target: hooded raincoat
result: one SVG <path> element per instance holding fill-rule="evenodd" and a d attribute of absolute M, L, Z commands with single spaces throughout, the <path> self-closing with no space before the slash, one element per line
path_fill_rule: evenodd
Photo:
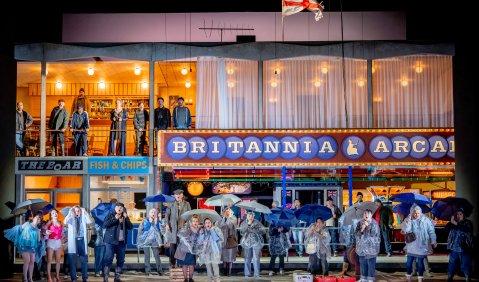
<path fill-rule="evenodd" d="M 325 226 L 321 227 L 322 228 L 317 228 L 315 223 L 313 223 L 307 229 L 305 234 L 306 238 L 305 243 L 306 247 L 310 243 L 314 243 L 316 248 L 316 253 L 318 258 L 325 257 L 329 259 L 331 256 L 331 250 L 330 246 L 331 238 L 329 233 Z"/>
<path fill-rule="evenodd" d="M 246 220 L 241 223 L 240 229 L 240 233 L 242 237 L 240 241 L 240 245 L 245 249 L 253 248 L 256 249 L 261 249 L 263 245 L 264 241 L 263 236 L 262 236 L 265 232 L 264 227 L 258 220 L 254 219 L 251 225 L 249 225 Z"/>
<path fill-rule="evenodd" d="M 416 239 L 410 243 L 406 243 L 405 249 L 408 256 L 426 257 L 430 252 L 430 248 L 431 244 L 436 244 L 436 236 L 432 220 L 421 213 L 418 219 L 414 219 L 407 217 L 404 220 L 401 225 L 401 232 L 404 234 L 411 232 L 415 234 Z M 410 210 L 411 214 L 417 205 L 413 204 Z"/>
<path fill-rule="evenodd" d="M 224 239 L 223 234 L 220 228 L 214 226 L 209 230 L 203 229 L 201 234 L 198 236 L 197 263 L 198 265 L 207 264 L 217 264 L 221 263 L 222 247 Z"/>
<path fill-rule="evenodd" d="M 362 220 L 358 222 L 355 232 L 356 246 L 356 252 L 359 256 L 363 256 L 367 259 L 372 258 L 377 256 L 380 250 L 380 231 L 379 227 L 377 223 L 374 219 L 370 221 L 368 226 L 361 232 L 361 225 L 366 220 L 362 219 Z"/>

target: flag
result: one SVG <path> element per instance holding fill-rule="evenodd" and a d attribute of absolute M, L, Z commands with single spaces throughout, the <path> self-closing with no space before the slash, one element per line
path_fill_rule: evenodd
<path fill-rule="evenodd" d="M 321 3 L 319 3 L 315 0 L 283 0 L 282 3 L 282 13 L 283 17 L 286 16 L 292 15 L 301 11 L 304 9 L 307 9 L 315 13 L 315 20 L 318 21 L 323 17 L 322 11 L 324 10 L 324 6 L 323 6 L 321 1 Z"/>

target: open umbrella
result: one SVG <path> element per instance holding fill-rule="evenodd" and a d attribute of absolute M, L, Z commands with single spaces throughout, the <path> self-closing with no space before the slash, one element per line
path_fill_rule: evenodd
<path fill-rule="evenodd" d="M 59 211 L 59 212 L 65 216 L 67 216 L 71 208 L 72 207 L 66 206 L 68 207 L 65 207 Z"/>
<path fill-rule="evenodd" d="M 339 221 L 343 225 L 352 225 L 354 221 L 354 220 L 363 218 L 363 212 L 368 209 L 372 211 L 373 215 L 374 214 L 378 207 L 377 206 L 374 202 L 368 201 L 364 201 L 366 202 L 357 203 L 347 208 L 344 212 L 339 219 Z"/>
<path fill-rule="evenodd" d="M 455 214 L 458 209 L 463 209 L 465 217 L 468 217 L 472 213 L 473 207 L 471 203 L 467 199 L 459 197 L 449 197 L 436 201 L 433 206 L 431 212 L 435 217 L 441 220 L 450 220 L 453 215 Z"/>
<path fill-rule="evenodd" d="M 174 202 L 175 200 L 176 199 L 172 196 L 171 196 L 164 194 L 159 194 L 155 195 L 149 196 L 143 199 L 144 202 Z"/>
<path fill-rule="evenodd" d="M 325 221 L 333 217 L 331 209 L 325 206 L 318 204 L 306 204 L 299 209 L 294 212 L 297 219 L 305 222 L 311 224 L 311 223 L 315 223 L 317 218 L 320 217 Z"/>
<path fill-rule="evenodd" d="M 101 203 L 91 210 L 91 214 L 95 221 L 95 224 L 102 226 L 104 221 L 106 217 L 110 212 L 114 211 L 115 203 Z"/>
<path fill-rule="evenodd" d="M 41 210 L 43 208 L 49 204 L 49 203 L 42 199 L 31 199 L 22 202 L 16 205 L 14 209 L 12 210 L 11 214 L 14 215 L 20 215 L 26 213 L 29 209 L 33 212 Z"/>
<path fill-rule="evenodd" d="M 231 194 L 220 194 L 222 195 L 217 195 L 207 199 L 205 202 L 205 205 L 210 206 L 221 206 L 233 205 L 241 201 L 241 199 L 235 195 Z"/>
<path fill-rule="evenodd" d="M 276 226 L 290 227 L 293 225 L 297 224 L 299 221 L 292 210 L 284 208 L 274 208 L 272 209 L 271 210 L 272 214 L 266 214 L 264 217 L 266 221 Z"/>
<path fill-rule="evenodd" d="M 407 216 L 410 212 L 410 209 L 413 204 L 403 203 L 401 203 L 394 206 L 393 205 L 392 211 L 399 214 Z M 429 206 L 421 204 L 418 205 L 421 207 L 423 213 L 426 213 L 431 211 L 431 209 Z"/>
<path fill-rule="evenodd" d="M 190 220 L 193 215 L 195 215 L 195 214 L 199 216 L 200 222 L 202 222 L 207 218 L 211 219 L 213 223 L 214 222 L 221 220 L 221 216 L 215 211 L 214 210 L 200 209 L 193 209 L 182 214 L 181 217 L 185 220 Z"/>
<path fill-rule="evenodd" d="M 43 208 L 38 211 L 41 211 L 44 215 L 49 213 L 50 211 L 54 209 L 54 206 L 52 204 L 48 204 Z"/>
<path fill-rule="evenodd" d="M 236 204 L 235 205 L 235 206 L 246 209 L 247 210 L 261 213 L 270 214 L 271 214 L 271 210 L 266 206 L 254 201 L 249 201 L 251 202 L 240 202 Z"/>
<path fill-rule="evenodd" d="M 397 194 L 390 197 L 390 201 L 395 202 L 405 203 L 412 204 L 416 203 L 417 204 L 432 204 L 431 200 L 425 196 L 421 194 L 409 193 L 399 193 L 401 194 Z"/>

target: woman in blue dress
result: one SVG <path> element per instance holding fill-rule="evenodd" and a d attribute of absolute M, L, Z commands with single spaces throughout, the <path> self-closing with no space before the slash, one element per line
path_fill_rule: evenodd
<path fill-rule="evenodd" d="M 40 231 L 37 226 L 41 222 L 43 214 L 41 212 L 37 212 L 33 217 L 32 221 L 27 221 L 22 225 L 18 225 L 9 230 L 5 230 L 5 238 L 13 242 L 18 251 L 22 256 L 24 262 L 23 269 L 23 282 L 33 282 L 33 273 L 35 262 L 35 256 L 40 240 Z"/>
<path fill-rule="evenodd" d="M 117 98 L 116 103 L 116 108 L 111 111 L 110 119 L 112 121 L 110 129 L 111 129 L 110 136 L 110 142 L 109 155 L 117 155 L 117 152 L 119 152 L 118 156 L 119 155 L 125 156 L 126 148 L 126 122 L 128 119 L 128 115 L 127 110 L 122 107 L 122 100 Z"/>

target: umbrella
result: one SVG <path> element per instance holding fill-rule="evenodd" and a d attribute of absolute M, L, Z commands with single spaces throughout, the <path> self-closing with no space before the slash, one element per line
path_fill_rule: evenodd
<path fill-rule="evenodd" d="M 241 201 L 241 199 L 235 195 L 231 194 L 220 194 L 222 195 L 217 195 L 210 198 L 206 200 L 205 205 L 210 206 L 222 206 L 233 205 Z"/>
<path fill-rule="evenodd" d="M 214 210 L 200 209 L 193 209 L 182 214 L 181 217 L 185 220 L 190 220 L 191 217 L 196 214 L 197 215 L 200 217 L 200 222 L 203 222 L 205 218 L 209 218 L 210 219 L 214 222 L 221 220 L 221 216 L 215 211 Z"/>
<path fill-rule="evenodd" d="M 312 224 L 310 223 L 315 223 L 317 218 L 320 217 L 325 221 L 329 219 L 333 216 L 332 213 L 331 209 L 325 206 L 318 204 L 306 204 L 299 209 L 295 211 L 294 212 L 296 218 L 307 223 Z"/>
<path fill-rule="evenodd" d="M 457 210 L 463 208 L 465 217 L 468 217 L 472 213 L 473 207 L 471 203 L 467 199 L 458 197 L 448 197 L 443 199 L 436 201 L 433 206 L 431 212 L 435 217 L 441 220 L 450 220 Z"/>
<path fill-rule="evenodd" d="M 240 202 L 234 205 L 236 206 L 248 210 L 261 213 L 270 214 L 271 214 L 271 210 L 266 206 L 254 201 L 250 201 L 252 202 Z"/>
<path fill-rule="evenodd" d="M 102 226 L 104 221 L 106 217 L 110 212 L 114 211 L 115 203 L 101 203 L 91 210 L 91 214 L 95 221 L 95 224 Z"/>
<path fill-rule="evenodd" d="M 272 213 L 264 216 L 265 220 L 270 223 L 276 226 L 291 227 L 291 226 L 296 224 L 299 222 L 294 213 L 292 210 L 284 208 L 274 208 L 270 210 Z"/>
<path fill-rule="evenodd" d="M 65 216 L 67 216 L 71 208 L 72 207 L 66 206 L 68 207 L 65 207 L 59 211 L 59 212 Z"/>
<path fill-rule="evenodd" d="M 16 205 L 14 209 L 12 210 L 11 214 L 16 215 L 20 215 L 25 213 L 29 210 L 33 211 L 32 212 L 40 210 L 49 204 L 49 203 L 42 199 L 31 199 L 22 202 Z"/>
<path fill-rule="evenodd" d="M 171 196 L 164 194 L 159 194 L 155 195 L 149 196 L 143 199 L 144 202 L 174 202 L 175 200 L 176 199 L 172 196 Z"/>
<path fill-rule="evenodd" d="M 55 208 L 54 207 L 52 204 L 48 204 L 43 208 L 38 211 L 41 211 L 44 215 L 48 213 Z"/>
<path fill-rule="evenodd" d="M 343 226 L 344 225 L 352 225 L 355 219 L 360 219 L 363 217 L 363 212 L 368 209 L 372 211 L 373 215 L 374 214 L 378 207 L 377 207 L 376 203 L 369 201 L 364 201 L 366 202 L 357 203 L 347 208 L 342 215 L 339 220 Z"/>
<path fill-rule="evenodd" d="M 410 209 L 413 204 L 403 203 L 401 203 L 394 206 L 393 205 L 392 211 L 399 214 L 407 216 L 410 212 Z M 429 206 L 421 204 L 418 205 L 421 207 L 423 213 L 426 213 L 431 211 L 431 209 Z"/>
<path fill-rule="evenodd" d="M 395 202 L 405 203 L 412 204 L 414 203 L 419 204 L 432 204 L 431 200 L 425 196 L 421 194 L 409 193 L 402 193 L 391 196 L 390 201 Z"/>

